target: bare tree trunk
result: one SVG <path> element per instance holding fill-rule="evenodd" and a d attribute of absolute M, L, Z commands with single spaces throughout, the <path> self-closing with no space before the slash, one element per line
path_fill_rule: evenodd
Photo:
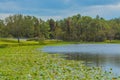
<path fill-rule="evenodd" d="M 17 40 L 18 38 L 18 43 L 20 43 L 20 38 L 18 36 Z"/>

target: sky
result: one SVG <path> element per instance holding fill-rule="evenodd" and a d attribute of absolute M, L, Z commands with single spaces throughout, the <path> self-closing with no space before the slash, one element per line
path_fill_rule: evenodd
<path fill-rule="evenodd" d="M 5 19 L 3 18 L 10 16 L 8 15 L 21 14 L 26 15 L 35 16 L 44 20 L 46 20 L 52 18 L 56 20 L 62 19 L 67 17 L 72 16 L 77 14 L 81 14 L 83 16 L 87 16 L 96 17 L 96 15 L 100 15 L 99 16 L 104 18 L 107 19 L 117 18 L 120 17 L 120 0 L 0 0 L 0 19 Z"/>

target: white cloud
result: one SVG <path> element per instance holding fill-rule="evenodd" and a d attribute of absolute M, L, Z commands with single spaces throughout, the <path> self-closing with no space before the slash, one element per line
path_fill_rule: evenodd
<path fill-rule="evenodd" d="M 63 17 L 61 16 L 40 16 L 38 17 L 46 21 L 47 20 L 53 18 L 51 19 L 58 20 L 63 19 Z"/>
<path fill-rule="evenodd" d="M 113 5 L 107 5 L 103 7 L 105 7 L 110 9 L 119 10 L 120 10 L 120 3 Z"/>
<path fill-rule="evenodd" d="M 120 15 L 120 3 L 112 5 L 101 5 L 91 6 L 83 8 L 84 9 L 82 13 L 88 15 L 94 16 L 94 18 L 97 14 L 103 17 L 110 17 L 108 18 L 114 17 L 112 18 L 117 17 L 119 17 L 118 12 Z"/>
<path fill-rule="evenodd" d="M 63 17 L 58 15 L 59 16 L 39 16 L 35 14 L 23 14 L 24 16 L 27 15 L 34 16 L 38 18 L 40 18 L 46 21 L 47 20 L 53 18 L 51 19 L 58 20 L 63 19 Z M 0 13 L 0 19 L 4 20 L 5 18 L 10 16 L 11 15 L 15 15 L 12 13 Z"/>
<path fill-rule="evenodd" d="M 101 17 L 108 18 L 120 17 L 120 3 L 112 5 L 100 5 L 86 6 L 76 5 L 72 5 L 70 8 L 62 10 L 57 9 L 59 10 L 49 9 L 38 9 L 40 10 L 36 9 L 31 9 L 31 12 L 34 12 L 32 13 L 27 12 L 29 13 L 24 13 L 22 14 L 28 15 L 35 16 L 39 18 L 41 18 L 45 20 L 52 18 L 56 20 L 65 18 L 66 17 L 74 15 L 80 13 L 81 15 L 85 15 L 95 17 L 96 15 L 100 15 Z M 7 2 L 1 3 L 0 1 L 0 10 L 9 10 L 13 9 L 22 11 L 26 10 L 30 10 L 26 8 L 23 8 L 17 5 L 16 3 L 12 2 Z M 6 17 L 8 17 L 10 15 L 16 14 L 14 13 L 2 13 L 4 12 L 0 13 L 0 18 L 3 19 Z M 65 3 L 72 1 L 70 0 L 64 0 L 64 2 L 67 2 Z M 43 14 L 45 12 L 49 14 L 45 14 L 45 15 Z M 42 14 L 41 12 L 43 12 Z"/>
<path fill-rule="evenodd" d="M 94 17 L 96 17 L 96 15 L 100 15 L 102 17 L 109 19 L 117 17 L 120 17 L 119 13 L 120 15 L 120 3 L 112 5 L 100 5 L 86 6 L 82 6 L 78 5 L 72 6 L 73 7 L 69 9 L 64 11 L 61 11 L 62 14 L 66 14 L 62 16 L 68 16 L 66 15 L 70 16 L 80 13 L 82 15 Z"/>
<path fill-rule="evenodd" d="M 4 20 L 5 18 L 11 15 L 14 15 L 11 13 L 0 13 L 0 19 Z"/>

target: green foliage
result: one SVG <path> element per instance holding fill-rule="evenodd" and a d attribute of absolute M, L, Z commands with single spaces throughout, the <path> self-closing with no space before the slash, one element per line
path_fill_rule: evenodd
<path fill-rule="evenodd" d="M 33 39 L 37 37 L 40 40 L 50 39 L 54 39 L 68 41 L 79 41 L 90 42 L 92 41 L 97 42 L 101 42 L 107 40 L 120 40 L 120 18 L 116 18 L 111 20 L 106 20 L 98 15 L 97 14 L 96 18 L 93 18 L 89 16 L 81 16 L 80 14 L 60 20 L 56 21 L 52 19 L 50 19 L 46 21 L 37 18 L 33 16 L 26 16 L 19 14 L 15 15 L 13 15 L 8 17 L 7 16 L 5 20 L 0 20 L 0 37 L 10 37 L 17 38 L 19 43 L 21 37 L 22 38 L 29 38 Z"/>

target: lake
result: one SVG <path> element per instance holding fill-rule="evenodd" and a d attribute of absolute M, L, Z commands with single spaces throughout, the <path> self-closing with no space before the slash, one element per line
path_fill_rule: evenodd
<path fill-rule="evenodd" d="M 70 60 L 78 60 L 83 61 L 86 66 L 94 66 L 101 67 L 104 69 L 102 70 L 108 71 L 112 68 L 113 73 L 117 76 L 120 76 L 120 70 L 119 72 L 120 68 L 120 44 L 70 44 L 72 45 L 56 46 L 47 46 L 42 49 L 43 52 L 52 53 L 64 54 L 66 56 L 62 58 L 64 58 Z"/>

